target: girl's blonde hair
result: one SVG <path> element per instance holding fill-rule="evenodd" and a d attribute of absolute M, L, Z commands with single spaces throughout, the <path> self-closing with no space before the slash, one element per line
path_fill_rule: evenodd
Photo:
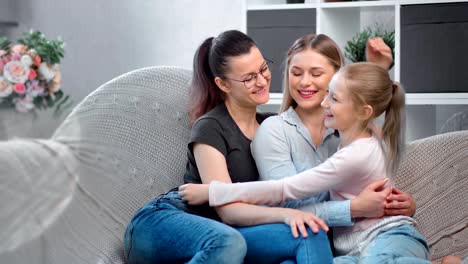
<path fill-rule="evenodd" d="M 283 98 L 282 103 L 280 108 L 280 112 L 284 112 L 291 106 L 295 107 L 298 105 L 291 96 L 289 90 L 289 68 L 290 62 L 293 56 L 297 54 L 306 50 L 313 50 L 326 57 L 330 63 L 334 68 L 337 72 L 344 64 L 344 58 L 338 46 L 331 38 L 326 35 L 322 34 L 308 34 L 296 40 L 289 50 L 288 50 L 283 83 Z"/>
<path fill-rule="evenodd" d="M 367 127 L 372 119 L 378 117 L 385 112 L 385 119 L 382 131 L 385 152 L 386 154 L 386 164 L 388 172 L 394 175 L 398 167 L 399 162 L 399 158 L 402 153 L 404 144 L 404 130 L 405 114 L 404 110 L 405 102 L 405 94 L 404 90 L 398 82 L 393 82 L 390 78 L 388 72 L 377 64 L 363 62 L 365 63 L 354 63 L 343 67 L 340 71 L 351 98 L 356 106 L 369 105 L 373 108 L 373 116 L 362 125 Z"/>

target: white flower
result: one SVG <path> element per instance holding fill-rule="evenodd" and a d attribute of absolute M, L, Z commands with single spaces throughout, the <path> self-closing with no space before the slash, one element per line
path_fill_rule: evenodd
<path fill-rule="evenodd" d="M 11 84 L 4 78 L 0 76 L 0 98 L 5 97 L 9 95 L 13 92 L 13 88 Z"/>
<path fill-rule="evenodd" d="M 9 81 L 13 83 L 24 83 L 28 78 L 30 71 L 29 67 L 18 61 L 9 61 L 4 67 L 4 77 Z"/>
<path fill-rule="evenodd" d="M 48 63 L 42 62 L 39 67 L 39 72 L 44 79 L 48 81 L 52 80 L 55 76 L 55 72 L 46 64 Z"/>
<path fill-rule="evenodd" d="M 21 64 L 22 62 L 25 66 L 30 67 L 33 63 L 33 62 L 32 58 L 28 55 L 23 55 L 21 58 Z"/>
<path fill-rule="evenodd" d="M 33 100 L 32 97 L 28 96 L 23 97 L 25 98 L 15 100 L 15 107 L 18 112 L 27 112 L 32 109 L 34 108 Z"/>

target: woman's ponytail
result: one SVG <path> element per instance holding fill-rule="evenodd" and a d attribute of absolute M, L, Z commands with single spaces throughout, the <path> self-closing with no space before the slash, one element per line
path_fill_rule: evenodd
<path fill-rule="evenodd" d="M 209 59 L 212 43 L 214 38 L 210 37 L 205 40 L 196 51 L 193 62 L 193 74 L 189 91 L 189 116 L 190 124 L 192 124 L 202 115 L 212 109 L 218 104 L 222 102 L 224 98 L 224 94 L 222 92 L 217 86 L 214 81 L 215 76 L 214 76 L 210 67 Z"/>

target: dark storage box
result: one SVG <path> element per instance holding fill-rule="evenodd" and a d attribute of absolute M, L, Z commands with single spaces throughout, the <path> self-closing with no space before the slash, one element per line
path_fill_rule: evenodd
<path fill-rule="evenodd" d="M 401 7 L 401 81 L 407 92 L 412 93 L 439 93 L 468 92 L 468 3 L 451 3 L 446 4 L 408 5 Z"/>
<path fill-rule="evenodd" d="M 282 93 L 282 86 L 284 67 L 288 48 L 293 44 L 296 39 L 306 34 L 315 33 L 316 27 L 316 13 L 315 9 L 294 9 L 290 10 L 252 10 L 247 12 L 247 34 L 255 40 L 264 57 L 273 60 L 274 64 L 272 68 L 272 81 L 271 92 Z"/>

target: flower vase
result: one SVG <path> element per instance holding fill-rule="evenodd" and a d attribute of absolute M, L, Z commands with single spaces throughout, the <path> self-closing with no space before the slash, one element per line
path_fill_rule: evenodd
<path fill-rule="evenodd" d="M 29 137 L 32 135 L 34 122 L 35 117 L 33 112 L 22 113 L 17 111 L 13 108 L 0 108 L 0 140 L 7 140 L 16 137 Z"/>

